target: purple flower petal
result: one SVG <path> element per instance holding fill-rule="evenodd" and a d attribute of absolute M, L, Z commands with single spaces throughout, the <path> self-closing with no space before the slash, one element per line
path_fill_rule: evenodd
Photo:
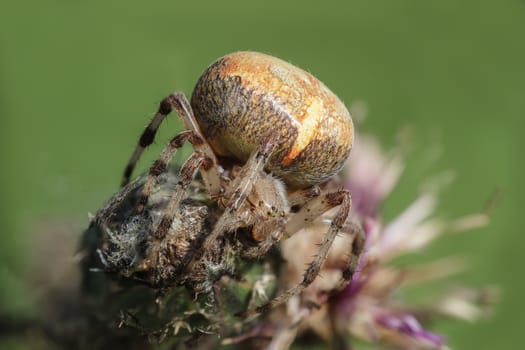
<path fill-rule="evenodd" d="M 377 323 L 386 328 L 397 331 L 406 335 L 414 338 L 417 340 L 428 342 L 439 348 L 444 345 L 445 338 L 442 336 L 424 329 L 414 316 L 409 314 L 390 314 L 382 313 L 377 315 L 375 319 Z"/>

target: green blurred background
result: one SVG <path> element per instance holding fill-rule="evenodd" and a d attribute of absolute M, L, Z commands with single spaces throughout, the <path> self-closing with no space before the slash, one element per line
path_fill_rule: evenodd
<path fill-rule="evenodd" d="M 217 57 L 236 50 L 258 50 L 278 56 L 308 70 L 321 79 L 349 105 L 356 101 L 365 101 L 370 111 L 360 131 L 375 134 L 387 148 L 395 143 L 397 131 L 410 125 L 413 147 L 403 179 L 386 205 L 387 216 L 394 216 L 416 196 L 424 179 L 443 170 L 454 169 L 457 180 L 443 191 L 438 213 L 440 217 L 451 218 L 482 210 L 495 190 L 503 194 L 493 210 L 491 226 L 462 236 L 443 239 L 427 255 L 464 254 L 471 260 L 472 271 L 453 279 L 475 286 L 494 284 L 502 286 L 502 300 L 492 319 L 478 323 L 445 322 L 437 328 L 448 335 L 452 349 L 515 349 L 525 328 L 525 284 L 521 258 L 525 240 L 519 219 L 522 202 L 520 173 L 524 170 L 522 134 L 525 130 L 525 1 L 391 0 L 337 1 L 157 1 L 3 0 L 0 6 L 0 83 L 1 177 L 0 312 L 30 315 L 34 307 L 26 281 L 27 270 L 50 225 L 69 225 L 74 236 L 87 224 L 87 212 L 94 212 L 118 187 L 122 169 L 145 124 L 162 97 L 177 89 L 189 94 L 201 71 Z M 174 116 L 163 126 L 157 143 L 140 164 L 143 170 L 179 126 Z"/>

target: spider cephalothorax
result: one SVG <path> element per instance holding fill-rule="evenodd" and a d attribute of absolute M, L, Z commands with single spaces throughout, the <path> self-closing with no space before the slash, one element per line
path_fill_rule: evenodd
<path fill-rule="evenodd" d="M 104 268 L 145 282 L 159 289 L 182 284 L 196 293 L 212 293 L 214 282 L 226 275 L 235 273 L 235 259 L 263 259 L 279 241 L 292 235 L 333 208 L 338 208 L 326 228 L 326 233 L 317 253 L 305 271 L 303 280 L 296 286 L 279 294 L 264 305 L 243 311 L 244 315 L 259 313 L 286 302 L 289 298 L 302 292 L 316 277 L 336 236 L 342 229 L 349 215 L 351 202 L 349 193 L 339 188 L 331 177 L 339 171 L 350 153 L 353 137 L 353 127 L 350 115 L 340 100 L 323 84 L 309 73 L 276 58 L 255 52 L 238 52 L 220 58 L 205 71 L 196 85 L 190 104 L 182 93 L 175 93 L 163 99 L 157 113 L 143 133 L 125 171 L 122 188 L 95 217 L 94 223 L 104 231 L 98 250 Z M 187 128 L 171 140 L 145 176 L 130 183 L 129 178 L 144 148 L 151 144 L 162 121 L 174 108 Z M 188 140 L 195 151 L 183 164 L 177 178 L 165 173 L 173 155 Z M 356 266 L 363 239 L 357 238 L 349 249 L 349 259 L 343 283 L 349 281 Z M 157 188 L 170 180 L 173 189 L 159 197 Z"/>

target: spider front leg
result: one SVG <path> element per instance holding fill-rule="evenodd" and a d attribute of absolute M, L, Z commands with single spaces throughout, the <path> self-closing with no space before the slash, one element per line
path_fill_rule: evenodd
<path fill-rule="evenodd" d="M 134 211 L 137 214 L 142 214 L 144 210 L 156 182 L 158 178 L 167 168 L 176 151 L 188 140 L 193 146 L 203 144 L 203 140 L 193 131 L 187 130 L 180 133 L 173 138 L 164 149 L 158 158 L 149 169 L 146 179 L 142 187 L 137 205 Z M 107 212 L 109 215 L 119 206 L 136 186 L 134 183 L 129 183 L 120 191 L 120 195 L 111 202 L 103 211 L 101 216 L 105 222 L 108 218 Z M 204 168 L 211 166 L 211 160 L 206 157 L 208 161 Z M 199 151 L 198 153 L 203 154 L 205 153 Z"/>
<path fill-rule="evenodd" d="M 182 201 L 185 198 L 187 189 L 195 177 L 200 168 L 206 168 L 211 160 L 202 152 L 196 151 L 186 160 L 181 169 L 179 175 L 179 180 L 170 199 L 169 200 L 159 224 L 153 233 L 153 236 L 157 239 L 162 239 L 166 236 L 179 209 Z"/>
<path fill-rule="evenodd" d="M 150 196 L 153 190 L 153 188 L 159 176 L 164 172 L 165 172 L 171 160 L 178 149 L 181 148 L 185 141 L 188 141 L 194 145 L 202 142 L 199 136 L 192 131 L 188 130 L 180 133 L 173 138 L 164 149 L 159 157 L 150 168 L 142 189 L 137 206 L 135 210 L 136 214 L 141 214 L 144 210 Z"/>
<path fill-rule="evenodd" d="M 217 165 L 217 160 L 213 151 L 209 145 L 205 140 L 196 120 L 190 104 L 184 94 L 180 92 L 175 92 L 162 100 L 155 115 L 143 132 L 135 149 L 129 160 L 124 172 L 121 186 L 123 187 L 129 183 L 133 171 L 137 163 L 145 148 L 152 144 L 156 134 L 162 122 L 173 109 L 176 110 L 186 129 L 194 132 L 201 141 L 193 143 L 194 151 L 199 151 L 205 154 L 212 164 L 202 171 L 203 180 L 211 196 L 217 195 L 220 190 L 220 176 Z"/>
<path fill-rule="evenodd" d="M 210 252 L 217 239 L 225 232 L 232 231 L 242 225 L 242 222 L 236 213 L 246 199 L 258 177 L 263 170 L 269 157 L 275 149 L 278 143 L 278 138 L 275 134 L 271 134 L 262 139 L 257 151 L 253 152 L 248 160 L 241 170 L 240 173 L 232 184 L 233 192 L 227 199 L 226 208 L 215 225 L 213 230 L 206 238 L 203 244 L 203 252 Z"/>
<path fill-rule="evenodd" d="M 341 190 L 336 192 L 330 193 L 314 198 L 304 206 L 300 210 L 287 227 L 292 229 L 295 225 L 299 225 L 297 221 L 303 221 L 309 218 L 313 220 L 328 209 L 339 206 L 338 210 L 331 222 L 330 226 L 321 243 L 318 251 L 306 270 L 303 275 L 303 280 L 297 285 L 285 291 L 266 304 L 244 312 L 238 315 L 245 317 L 265 312 L 286 302 L 292 297 L 299 294 L 313 282 L 318 275 L 323 265 L 327 258 L 329 250 L 337 235 L 342 229 L 349 216 L 351 205 L 351 198 L 348 190 Z M 350 280 L 354 272 L 356 264 L 353 262 L 349 266 L 348 270 L 344 274 L 345 279 Z"/>

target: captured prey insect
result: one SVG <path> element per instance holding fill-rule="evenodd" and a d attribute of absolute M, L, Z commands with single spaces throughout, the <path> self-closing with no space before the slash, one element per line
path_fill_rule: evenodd
<path fill-rule="evenodd" d="M 154 288 L 165 290 L 175 286 L 185 286 L 195 295 L 204 294 L 213 296 L 215 285 L 223 276 L 236 276 L 237 260 L 263 260 L 275 251 L 280 241 L 291 236 L 328 212 L 334 212 L 318 250 L 298 284 L 257 305 L 250 305 L 239 311 L 238 315 L 249 316 L 267 311 L 298 295 L 316 279 L 334 240 L 344 227 L 351 209 L 351 198 L 334 177 L 342 167 L 351 152 L 354 131 L 351 116 L 342 102 L 321 82 L 310 74 L 277 58 L 255 52 L 236 52 L 218 59 L 205 70 L 195 86 L 190 103 L 182 93 L 176 92 L 163 99 L 155 115 L 142 134 L 125 170 L 121 188 L 96 215 L 92 224 L 101 230 L 95 245 L 98 259 L 103 269 L 128 279 L 140 281 Z M 173 109 L 177 112 L 186 130 L 173 137 L 145 176 L 130 182 L 131 175 L 144 149 L 151 144 L 161 123 Z M 356 237 L 349 249 L 348 266 L 344 269 L 342 286 L 351 279 L 363 246 L 363 237 Z M 175 152 L 186 142 L 192 143 L 193 152 L 180 168 L 178 176 L 174 176 L 168 169 Z"/>

